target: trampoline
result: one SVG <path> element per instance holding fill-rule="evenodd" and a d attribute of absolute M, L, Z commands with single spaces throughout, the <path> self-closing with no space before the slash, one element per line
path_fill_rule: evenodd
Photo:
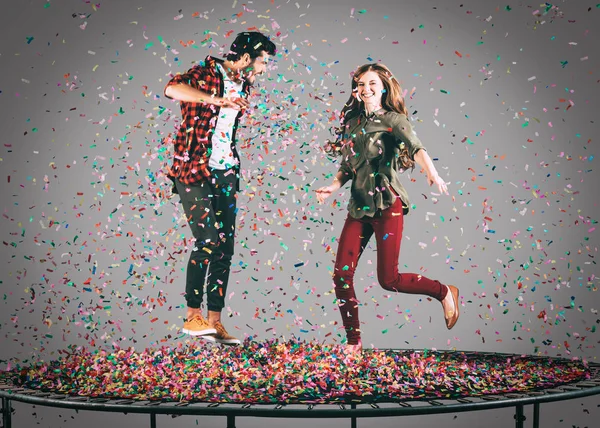
<path fill-rule="evenodd" d="M 165 347 L 138 352 L 132 349 L 111 352 L 79 348 L 63 351 L 60 359 L 0 372 L 0 388 L 3 428 L 12 428 L 12 400 L 37 405 L 82 410 L 149 414 L 149 427 L 157 428 L 157 415 L 224 416 L 227 428 L 235 428 L 235 417 L 318 418 L 345 418 L 355 428 L 358 418 L 365 418 L 466 412 L 511 407 L 515 409 L 514 423 L 517 428 L 525 427 L 525 406 L 533 405 L 533 427 L 539 427 L 540 404 L 600 394 L 600 364 L 565 358 L 480 352 L 420 350 L 368 349 L 357 357 L 347 358 L 341 346 L 297 341 L 281 341 L 252 342 L 247 340 L 243 346 L 226 348 L 212 345 Z"/>

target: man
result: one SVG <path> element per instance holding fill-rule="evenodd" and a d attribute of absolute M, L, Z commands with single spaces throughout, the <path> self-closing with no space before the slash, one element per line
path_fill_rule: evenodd
<path fill-rule="evenodd" d="M 173 192 L 178 194 L 195 240 L 195 247 L 191 252 L 186 271 L 186 293 L 187 313 L 182 331 L 193 336 L 200 336 L 209 341 L 232 345 L 241 344 L 240 340 L 229 334 L 221 322 L 221 314 L 224 304 L 234 248 L 236 209 L 236 194 L 239 188 L 240 161 L 236 148 L 236 131 L 241 116 L 248 105 L 247 94 L 256 77 L 264 73 L 270 56 L 275 55 L 275 44 L 260 32 L 243 32 L 238 34 L 224 60 L 208 56 L 204 62 L 172 78 L 166 86 L 164 92 L 166 97 L 180 101 L 182 121 L 174 142 L 174 154 L 169 176 L 174 182 Z M 208 315 L 205 319 L 201 311 L 205 284 Z"/>

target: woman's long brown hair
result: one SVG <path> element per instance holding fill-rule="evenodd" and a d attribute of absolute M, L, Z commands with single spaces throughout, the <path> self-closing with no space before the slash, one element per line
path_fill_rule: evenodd
<path fill-rule="evenodd" d="M 388 67 L 380 63 L 369 63 L 358 67 L 354 73 L 352 80 L 352 92 L 348 100 L 344 106 L 340 114 L 340 126 L 334 129 L 334 133 L 336 137 L 335 141 L 328 140 L 325 145 L 324 149 L 329 155 L 337 156 L 341 154 L 341 149 L 347 142 L 343 141 L 345 123 L 364 109 L 364 103 L 356 97 L 358 82 L 361 76 L 367 72 L 372 71 L 377 73 L 381 80 L 385 90 L 382 96 L 381 103 L 383 108 L 388 111 L 394 111 L 408 116 L 408 111 L 405 105 L 401 86 Z M 406 147 L 401 153 L 402 161 L 404 168 L 414 168 L 414 161 L 410 160 Z"/>

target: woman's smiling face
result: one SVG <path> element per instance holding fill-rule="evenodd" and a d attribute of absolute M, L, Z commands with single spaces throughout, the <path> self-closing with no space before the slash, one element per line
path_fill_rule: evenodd
<path fill-rule="evenodd" d="M 367 71 L 358 78 L 357 83 L 357 97 L 367 105 L 374 108 L 381 106 L 381 99 L 385 89 L 383 83 L 377 72 L 371 71 Z"/>

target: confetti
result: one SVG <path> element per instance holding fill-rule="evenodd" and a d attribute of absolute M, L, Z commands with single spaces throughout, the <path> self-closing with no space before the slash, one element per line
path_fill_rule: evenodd
<path fill-rule="evenodd" d="M 58 360 L 23 367 L 17 366 L 11 371 L 0 372 L 0 379 L 10 380 L 16 386 L 87 397 L 118 398 L 158 401 L 265 404 L 270 403 L 306 403 L 393 402 L 407 400 L 451 399 L 528 391 L 554 387 L 591 378 L 590 370 L 584 362 L 501 354 L 424 351 L 367 350 L 352 358 L 347 357 L 342 346 L 321 344 L 294 339 L 286 341 L 272 339 L 262 342 L 246 340 L 242 346 L 222 348 L 218 346 L 179 345 L 136 352 L 131 348 L 109 353 L 105 351 L 91 351 L 80 348 L 62 351 L 63 356 Z"/>

